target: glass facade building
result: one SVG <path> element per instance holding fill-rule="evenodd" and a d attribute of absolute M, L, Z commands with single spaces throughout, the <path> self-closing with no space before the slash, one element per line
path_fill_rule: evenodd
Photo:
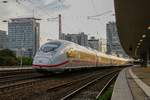
<path fill-rule="evenodd" d="M 12 50 L 16 51 L 17 56 L 23 55 L 24 56 L 33 57 L 38 49 L 39 48 L 39 44 L 40 30 L 40 25 L 36 20 L 35 18 L 18 18 L 14 19 L 11 19 L 11 22 L 8 23 L 8 32 L 9 44 L 9 48 Z"/>
<path fill-rule="evenodd" d="M 100 44 L 99 39 L 95 39 L 95 37 L 91 37 L 88 41 L 88 43 L 89 47 L 94 49 L 100 51 Z"/>
<path fill-rule="evenodd" d="M 107 35 L 106 33 L 107 41 L 107 54 L 115 55 L 118 56 L 127 57 L 127 56 L 122 47 L 120 43 L 120 41 L 118 35 L 116 24 L 115 22 L 109 22 L 108 24 L 107 22 L 106 29 Z"/>
<path fill-rule="evenodd" d="M 82 46 L 88 46 L 88 37 L 85 33 L 84 35 L 84 32 L 82 32 L 78 34 L 70 34 L 64 35 L 64 40 L 70 41 L 78 44 Z"/>
<path fill-rule="evenodd" d="M 0 30 L 0 49 L 4 49 L 8 48 L 8 37 L 6 33 L 6 31 Z"/>

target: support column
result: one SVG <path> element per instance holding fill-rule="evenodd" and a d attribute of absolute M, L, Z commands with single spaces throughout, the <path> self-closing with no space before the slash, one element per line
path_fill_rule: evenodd
<path fill-rule="evenodd" d="M 146 67 L 147 65 L 147 52 L 143 52 L 142 54 L 141 52 L 141 65 L 142 67 Z"/>
<path fill-rule="evenodd" d="M 147 52 L 147 67 L 150 67 L 150 49 L 148 49 Z"/>

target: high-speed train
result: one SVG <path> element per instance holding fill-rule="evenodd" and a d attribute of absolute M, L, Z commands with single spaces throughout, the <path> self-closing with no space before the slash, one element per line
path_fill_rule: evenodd
<path fill-rule="evenodd" d="M 67 41 L 63 40 L 51 40 L 40 47 L 35 56 L 33 62 L 33 68 L 38 70 L 39 71 L 44 71 L 57 72 L 61 72 L 66 70 L 70 70 L 79 68 L 96 67 L 117 66 L 124 65 L 128 64 L 128 59 L 120 58 L 115 56 L 109 55 L 104 54 L 95 50 L 81 46 L 72 42 Z"/>

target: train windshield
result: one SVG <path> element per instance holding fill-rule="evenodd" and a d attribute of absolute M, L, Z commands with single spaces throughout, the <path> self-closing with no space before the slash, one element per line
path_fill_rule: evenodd
<path fill-rule="evenodd" d="M 41 47 L 40 50 L 41 51 L 45 52 L 45 53 L 49 52 L 54 51 L 58 48 L 60 48 L 58 47 L 62 44 L 58 43 L 47 43 Z"/>

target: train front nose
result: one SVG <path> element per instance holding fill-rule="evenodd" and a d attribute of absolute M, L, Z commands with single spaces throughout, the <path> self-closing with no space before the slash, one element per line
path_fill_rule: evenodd
<path fill-rule="evenodd" d="M 60 47 L 61 43 L 59 42 L 49 42 L 41 46 L 38 52 L 37 52 L 33 62 L 33 66 L 48 67 L 51 65 L 53 65 L 54 61 L 53 61 L 55 58 L 55 54 L 57 53 L 57 49 Z"/>
<path fill-rule="evenodd" d="M 38 65 L 36 66 L 40 65 L 39 66 L 47 65 L 51 64 L 50 58 L 42 57 L 36 57 L 33 62 L 33 65 Z"/>

